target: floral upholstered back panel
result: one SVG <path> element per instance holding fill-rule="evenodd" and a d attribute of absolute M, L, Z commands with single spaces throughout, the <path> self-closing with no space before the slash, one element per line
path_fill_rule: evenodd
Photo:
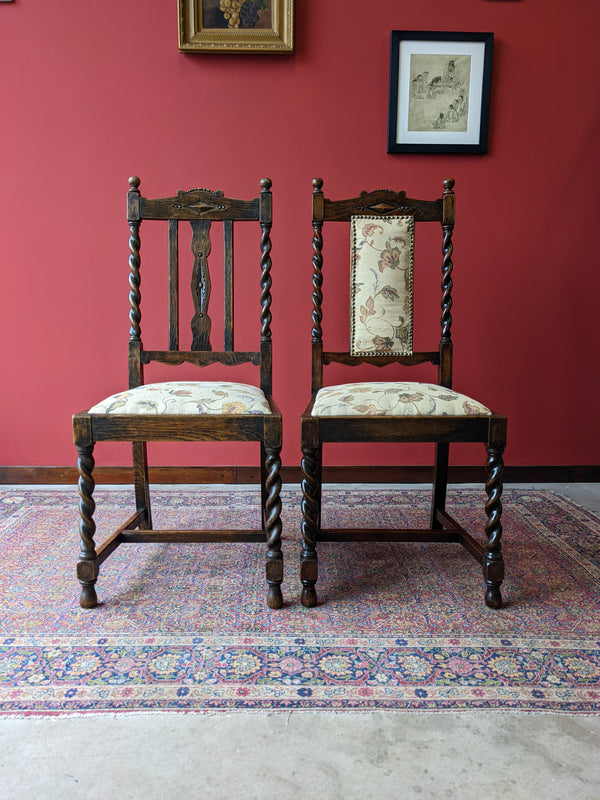
<path fill-rule="evenodd" d="M 412 353 L 412 335 L 414 218 L 410 216 L 385 217 L 353 216 L 351 220 L 351 306 L 350 351 L 351 355 L 408 355 Z"/>

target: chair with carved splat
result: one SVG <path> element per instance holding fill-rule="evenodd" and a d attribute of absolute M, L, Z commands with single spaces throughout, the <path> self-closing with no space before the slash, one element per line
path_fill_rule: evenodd
<path fill-rule="evenodd" d="M 315 586 L 318 575 L 317 543 L 321 541 L 401 541 L 460 542 L 481 564 L 486 585 L 485 604 L 494 609 L 502 605 L 500 586 L 505 575 L 501 547 L 501 505 L 503 456 L 508 421 L 479 402 L 452 389 L 451 291 L 455 210 L 454 179 L 445 180 L 442 198 L 429 201 L 409 199 L 404 192 L 381 190 L 337 202 L 324 197 L 322 179 L 314 179 L 312 199 L 313 239 L 312 397 L 301 417 L 303 546 L 301 559 L 302 603 L 309 608 L 317 603 Z M 321 524 L 323 444 L 330 442 L 436 442 L 432 505 L 428 530 L 326 529 Z M 413 350 L 413 263 L 415 230 L 423 231 L 424 223 L 441 225 L 442 259 L 441 302 L 441 336 L 438 349 L 428 351 Z M 323 281 L 326 271 L 323 254 L 324 224 L 329 232 L 331 223 L 346 223 L 350 229 L 351 292 L 350 343 L 348 352 L 325 351 L 323 341 Z M 482 442 L 487 452 L 485 544 L 471 535 L 446 512 L 449 445 L 453 442 Z M 324 385 L 324 366 L 336 365 L 336 371 L 368 363 L 394 371 L 393 380 Z M 437 378 L 434 383 L 398 381 L 398 369 L 429 363 L 436 366 Z"/>
<path fill-rule="evenodd" d="M 80 605 L 86 609 L 97 605 L 96 584 L 100 565 L 122 542 L 266 542 L 267 604 L 272 608 L 282 607 L 281 581 L 283 576 L 280 511 L 282 419 L 272 393 L 271 281 L 271 250 L 272 200 L 270 179 L 262 179 L 260 194 L 251 200 L 232 199 L 219 193 L 197 188 L 169 198 L 149 199 L 139 194 L 140 179 L 130 177 L 127 206 L 130 235 L 129 244 L 130 290 L 129 388 L 73 416 L 74 441 L 78 452 L 81 549 L 77 569 L 81 590 Z M 262 525 L 261 530 L 153 530 L 146 449 L 147 441 L 253 441 L 260 444 Z M 95 442 L 132 441 L 136 512 L 99 546 L 95 545 L 93 454 Z M 140 302 L 140 222 L 161 220 L 169 241 L 165 250 L 165 279 L 168 271 L 169 302 L 168 349 L 147 351 L 142 344 Z M 235 262 L 236 274 L 256 263 L 256 343 L 260 338 L 259 349 L 248 352 L 234 349 L 234 224 L 246 243 L 252 222 L 256 229 L 252 251 Z M 257 385 L 219 380 L 144 382 L 144 369 L 151 361 L 164 365 L 189 364 L 203 369 L 218 363 L 227 373 L 245 363 L 257 366 Z M 219 250 L 223 255 L 223 350 L 214 350 L 211 341 L 211 320 L 208 309 L 211 281 L 208 264 L 212 231 L 223 229 Z M 188 256 L 194 307 L 190 350 L 180 349 L 179 312 L 185 306 L 179 292 L 180 238 L 187 231 L 192 255 Z M 247 286 L 243 302 L 247 305 Z"/>

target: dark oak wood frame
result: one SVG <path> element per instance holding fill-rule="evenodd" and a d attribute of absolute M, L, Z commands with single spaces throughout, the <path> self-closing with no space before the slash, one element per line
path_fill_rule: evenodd
<path fill-rule="evenodd" d="M 504 577 L 504 562 L 501 549 L 501 507 L 503 456 L 506 442 L 507 419 L 495 412 L 490 416 L 337 416 L 317 417 L 312 415 L 316 395 L 323 386 L 324 366 L 334 363 L 354 367 L 366 362 L 382 367 L 401 365 L 408 367 L 429 362 L 438 367 L 438 385 L 452 389 L 453 349 L 451 335 L 453 249 L 452 236 L 455 220 L 454 179 L 445 179 L 443 197 L 432 202 L 407 198 L 406 193 L 380 190 L 347 200 L 333 201 L 324 197 L 321 178 L 313 180 L 312 208 L 313 232 L 312 396 L 301 417 L 302 476 L 302 535 L 301 578 L 303 586 L 301 601 L 306 608 L 317 604 L 315 585 L 318 577 L 317 543 L 321 541 L 397 541 L 460 542 L 482 566 L 486 585 L 485 602 L 490 608 L 499 608 L 502 603 L 500 587 Z M 416 352 L 408 356 L 353 356 L 346 352 L 325 351 L 323 345 L 323 226 L 325 222 L 348 222 L 356 214 L 414 216 L 415 228 L 422 222 L 438 222 L 442 230 L 441 331 L 439 348 L 434 351 Z M 436 442 L 436 454 L 430 528 L 425 530 L 327 529 L 321 527 L 321 501 L 323 466 L 323 445 L 328 442 Z M 449 446 L 451 442 L 483 442 L 487 451 L 486 510 L 486 545 L 476 539 L 448 514 L 445 507 L 448 477 Z"/>
<path fill-rule="evenodd" d="M 393 30 L 391 35 L 388 126 L 388 153 L 411 153 L 482 154 L 487 153 L 493 52 L 493 33 L 462 32 L 458 33 L 422 31 L 405 31 Z M 483 43 L 484 51 L 481 75 L 481 101 L 478 130 L 478 141 L 469 143 L 452 143 L 444 140 L 444 131 L 436 132 L 436 138 L 440 138 L 440 143 L 418 141 L 414 139 L 402 141 L 398 129 L 398 110 L 402 88 L 400 84 L 400 68 L 401 46 L 404 41 L 428 41 L 434 43 L 444 42 Z M 406 87 L 411 82 L 407 78 Z"/>
<path fill-rule="evenodd" d="M 251 362 L 259 367 L 260 385 L 270 406 L 271 414 L 241 415 L 230 414 L 166 415 L 105 414 L 82 412 L 73 416 L 73 435 L 78 454 L 80 527 L 81 549 L 77 569 L 81 590 L 80 605 L 86 609 L 97 605 L 96 584 L 100 565 L 120 544 L 128 542 L 267 542 L 266 564 L 267 601 L 270 608 L 280 608 L 283 603 L 281 585 L 283 577 L 280 510 L 282 423 L 281 414 L 272 396 L 271 283 L 271 250 L 272 200 L 270 178 L 262 179 L 260 196 L 248 201 L 224 197 L 223 193 L 197 189 L 168 198 L 148 199 L 140 195 L 138 177 L 130 180 L 127 204 L 130 233 L 130 294 L 129 387 L 134 388 L 144 383 L 144 366 L 152 361 L 173 365 L 187 362 L 200 366 L 217 362 L 229 365 Z M 260 443 L 260 467 L 263 528 L 259 530 L 153 530 L 146 447 L 147 441 L 255 441 Z M 169 350 L 145 351 L 141 340 L 140 243 L 140 225 L 143 220 L 168 220 L 169 242 Z M 101 441 L 132 441 L 136 512 L 97 548 L 95 543 L 94 500 L 94 445 Z M 235 352 L 233 342 L 233 222 L 257 221 L 260 227 L 260 350 L 255 352 Z M 178 224 L 188 220 L 193 228 L 192 247 L 194 257 L 195 315 L 192 323 L 194 342 L 190 351 L 179 350 L 178 287 Z M 223 351 L 213 351 L 209 339 L 210 320 L 207 313 L 210 280 L 207 259 L 210 248 L 209 230 L 212 221 L 223 221 L 225 302 Z"/>

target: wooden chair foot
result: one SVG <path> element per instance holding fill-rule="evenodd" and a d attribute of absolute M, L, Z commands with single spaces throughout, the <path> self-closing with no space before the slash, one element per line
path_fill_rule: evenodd
<path fill-rule="evenodd" d="M 270 585 L 268 589 L 267 600 L 267 604 L 270 609 L 279 609 L 283 607 L 283 598 L 281 588 L 279 585 Z"/>
<path fill-rule="evenodd" d="M 488 585 L 485 595 L 485 602 L 488 607 L 494 609 L 498 609 L 502 607 L 502 598 L 501 594 L 500 587 L 496 585 Z"/>
<path fill-rule="evenodd" d="M 95 608 L 98 604 L 97 596 L 94 584 L 82 584 L 82 586 L 79 603 L 81 608 L 88 609 Z"/>
<path fill-rule="evenodd" d="M 316 591 L 314 586 L 304 586 L 302 590 L 301 597 L 301 602 L 304 607 L 309 608 L 315 607 L 317 604 L 317 598 Z"/>

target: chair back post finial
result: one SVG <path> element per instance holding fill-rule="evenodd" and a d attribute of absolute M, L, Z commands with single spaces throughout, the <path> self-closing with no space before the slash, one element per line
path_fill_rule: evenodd
<path fill-rule="evenodd" d="M 453 264 L 452 260 L 453 250 L 452 236 L 455 219 L 455 195 L 453 189 L 455 182 L 451 177 L 443 181 L 442 212 L 442 219 L 443 239 L 442 248 L 441 317 L 441 331 L 439 381 L 441 385 L 451 388 L 452 382 L 452 342 L 451 335 L 452 317 L 451 313 L 452 305 L 452 291 L 453 285 L 452 276 Z"/>

